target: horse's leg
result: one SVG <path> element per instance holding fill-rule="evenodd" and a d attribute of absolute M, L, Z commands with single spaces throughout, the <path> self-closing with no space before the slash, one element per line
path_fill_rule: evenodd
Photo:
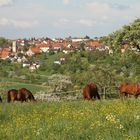
<path fill-rule="evenodd" d="M 11 97 L 11 102 L 14 103 L 15 99 L 16 101 L 15 97 Z"/>
<path fill-rule="evenodd" d="M 11 98 L 9 96 L 7 99 L 8 104 L 9 103 L 11 102 Z"/>
<path fill-rule="evenodd" d="M 96 95 L 99 100 L 101 99 L 98 93 Z"/>
<path fill-rule="evenodd" d="M 139 95 L 137 94 L 133 96 L 135 96 L 135 99 L 137 99 Z"/>
<path fill-rule="evenodd" d="M 124 93 L 120 93 L 120 98 L 123 103 L 124 100 Z"/>
<path fill-rule="evenodd" d="M 123 94 L 125 95 L 125 99 L 128 99 L 128 94 L 127 93 Z"/>

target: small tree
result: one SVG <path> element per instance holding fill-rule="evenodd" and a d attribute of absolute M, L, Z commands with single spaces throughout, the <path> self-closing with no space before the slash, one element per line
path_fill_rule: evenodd
<path fill-rule="evenodd" d="M 53 92 L 62 91 L 66 91 L 72 86 L 72 82 L 70 76 L 63 75 L 59 74 L 54 74 L 48 77 L 48 82 L 49 86 L 51 86 L 53 90 Z"/>

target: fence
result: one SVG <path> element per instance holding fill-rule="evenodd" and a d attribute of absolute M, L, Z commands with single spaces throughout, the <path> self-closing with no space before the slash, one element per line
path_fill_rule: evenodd
<path fill-rule="evenodd" d="M 53 100 L 51 101 L 60 100 L 79 100 L 83 98 L 82 93 L 82 89 L 80 90 L 63 91 L 51 92 L 46 92 L 47 90 L 47 86 L 40 85 L 34 84 L 30 84 L 14 82 L 0 82 L 0 93 L 6 93 L 8 89 L 8 85 L 14 84 L 19 85 L 25 85 L 30 86 L 32 85 L 38 87 L 36 88 L 40 87 L 44 89 L 42 89 L 38 92 L 36 92 L 35 97 L 36 98 L 40 100 Z M 114 86 L 106 86 L 104 87 L 99 87 L 99 93 L 102 99 L 108 99 L 119 98 L 119 91 L 118 87 Z"/>

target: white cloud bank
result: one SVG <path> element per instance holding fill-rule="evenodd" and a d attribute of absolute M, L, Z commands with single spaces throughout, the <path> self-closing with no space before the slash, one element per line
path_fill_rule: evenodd
<path fill-rule="evenodd" d="M 96 25 L 97 21 L 90 19 L 80 19 L 79 22 L 81 24 L 88 27 L 94 27 L 92 26 Z"/>
<path fill-rule="evenodd" d="M 11 19 L 5 18 L 1 18 L 0 21 L 0 25 L 3 26 L 12 26 L 16 28 L 31 28 L 38 25 L 38 22 L 36 21 L 32 21 L 18 20 Z"/>
<path fill-rule="evenodd" d="M 63 2 L 66 6 L 67 5 L 72 1 L 70 0 L 63 0 Z"/>
<path fill-rule="evenodd" d="M 0 7 L 5 6 L 7 6 L 13 4 L 13 0 L 0 0 Z"/>

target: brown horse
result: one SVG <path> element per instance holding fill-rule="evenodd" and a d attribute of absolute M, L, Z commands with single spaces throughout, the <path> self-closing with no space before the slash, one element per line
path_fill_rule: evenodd
<path fill-rule="evenodd" d="M 120 97 L 123 99 L 124 96 L 133 95 L 136 97 L 134 98 L 138 98 L 138 97 L 140 94 L 140 84 L 134 84 L 130 83 L 132 84 L 127 83 L 125 84 L 121 84 L 120 87 Z"/>
<path fill-rule="evenodd" d="M 92 83 L 87 85 L 83 88 L 83 95 L 84 99 L 91 100 L 94 98 L 95 100 L 96 98 L 97 97 L 100 101 L 100 96 L 98 92 L 98 88 L 97 88 L 96 84 Z"/>
<path fill-rule="evenodd" d="M 18 90 L 14 89 L 12 89 L 8 91 L 7 98 L 7 102 L 13 102 L 19 100 L 17 98 Z"/>
<path fill-rule="evenodd" d="M 7 101 L 10 102 L 18 101 L 25 102 L 23 101 L 27 102 L 28 100 L 33 101 L 35 101 L 35 99 L 33 95 L 30 91 L 25 88 L 22 88 L 18 90 L 14 89 L 12 89 L 8 91 Z"/>
<path fill-rule="evenodd" d="M 29 90 L 25 88 L 22 88 L 18 90 L 17 99 L 22 102 L 24 101 L 27 102 L 28 100 L 31 101 L 36 101 L 33 95 Z"/>

